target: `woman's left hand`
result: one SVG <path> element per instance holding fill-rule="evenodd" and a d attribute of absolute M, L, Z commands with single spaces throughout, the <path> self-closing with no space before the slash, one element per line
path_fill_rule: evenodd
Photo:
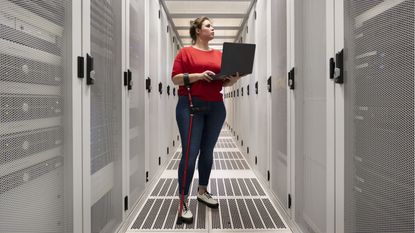
<path fill-rule="evenodd" d="M 237 82 L 241 77 L 240 78 L 238 71 L 235 75 L 229 76 L 226 77 L 224 82 L 224 86 L 231 86 Z"/>
<path fill-rule="evenodd" d="M 237 72 L 236 74 L 232 76 L 228 76 L 227 79 L 231 80 L 235 80 L 235 82 L 240 79 L 239 73 Z"/>

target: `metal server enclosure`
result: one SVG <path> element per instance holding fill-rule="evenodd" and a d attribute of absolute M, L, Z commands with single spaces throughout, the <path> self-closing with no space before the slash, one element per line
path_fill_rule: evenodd
<path fill-rule="evenodd" d="M 345 187 L 345 232 L 414 232 L 414 1 L 410 0 L 384 1 L 347 1 L 345 3 L 345 52 L 346 56 L 345 97 L 346 144 L 345 159 L 346 182 Z"/>
<path fill-rule="evenodd" d="M 90 100 L 90 138 L 91 148 L 90 152 L 91 200 L 91 232 L 114 232 L 121 223 L 123 219 L 123 202 L 124 198 L 122 192 L 122 173 L 123 169 L 122 164 L 123 156 L 122 151 L 122 105 L 123 101 L 122 90 L 123 86 L 122 79 L 122 58 L 123 54 L 122 47 L 122 3 L 119 1 L 109 1 L 91 0 L 90 5 L 90 42 L 91 46 L 90 51 L 91 55 L 94 59 L 94 67 L 96 79 L 94 85 L 90 86 L 91 95 Z"/>
<path fill-rule="evenodd" d="M 66 54 L 67 39 L 70 35 L 70 28 L 67 24 L 71 17 L 66 8 L 71 5 L 65 1 L 11 1 L 1 0 L 0 5 L 0 232 L 70 232 L 72 219 L 71 210 L 66 208 L 71 201 L 71 195 L 65 196 L 64 189 L 70 195 L 71 184 L 65 183 L 68 177 L 72 177 L 72 172 L 69 168 L 72 154 L 68 152 L 71 145 L 66 143 L 65 137 L 67 130 L 65 123 L 70 121 L 70 110 L 65 115 L 65 106 L 68 102 L 70 81 L 63 79 L 69 66 Z"/>

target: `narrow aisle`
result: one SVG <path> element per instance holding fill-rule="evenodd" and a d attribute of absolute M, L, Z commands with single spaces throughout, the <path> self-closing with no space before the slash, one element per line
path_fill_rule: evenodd
<path fill-rule="evenodd" d="M 286 224 L 280 217 L 278 212 L 261 184 L 237 147 L 229 131 L 224 128 L 222 131 L 214 150 L 214 161 L 208 190 L 218 199 L 220 204 L 218 209 L 210 209 L 203 204 L 199 204 L 196 198 L 196 192 L 198 181 L 198 174 L 196 170 L 192 182 L 189 207 L 194 215 L 193 224 L 176 225 L 179 201 L 177 197 L 177 170 L 181 153 L 180 149 L 176 152 L 147 198 L 135 219 L 131 224 L 127 233 L 132 232 L 218 232 L 226 231 L 251 232 L 278 232 L 291 233 Z"/>

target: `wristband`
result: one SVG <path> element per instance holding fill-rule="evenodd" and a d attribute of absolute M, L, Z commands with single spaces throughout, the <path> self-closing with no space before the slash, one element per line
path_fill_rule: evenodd
<path fill-rule="evenodd" d="M 185 86 L 190 86 L 189 74 L 188 73 L 184 73 L 183 75 L 183 79 Z"/>

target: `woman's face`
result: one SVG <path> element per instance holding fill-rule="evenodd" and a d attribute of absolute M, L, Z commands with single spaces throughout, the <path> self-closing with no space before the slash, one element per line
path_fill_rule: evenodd
<path fill-rule="evenodd" d="M 200 29 L 198 29 L 199 33 L 198 34 L 199 38 L 203 40 L 207 40 L 209 41 L 213 39 L 214 37 L 214 30 L 213 26 L 209 20 L 204 20 Z"/>

